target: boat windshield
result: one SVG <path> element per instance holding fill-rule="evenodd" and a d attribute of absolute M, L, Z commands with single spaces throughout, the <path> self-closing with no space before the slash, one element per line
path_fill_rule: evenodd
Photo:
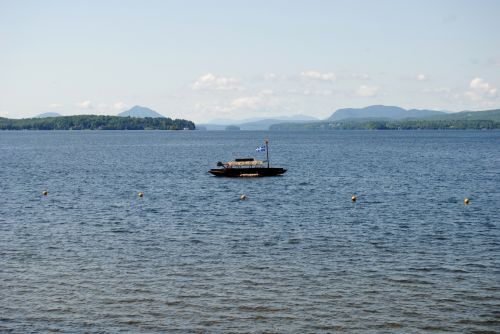
<path fill-rule="evenodd" d="M 225 163 L 228 167 L 235 167 L 252 166 L 258 166 L 263 164 L 265 162 L 258 160 L 255 160 L 251 161 L 233 161 Z"/>

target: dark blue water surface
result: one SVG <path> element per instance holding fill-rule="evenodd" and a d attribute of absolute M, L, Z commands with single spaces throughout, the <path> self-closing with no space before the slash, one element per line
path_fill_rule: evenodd
<path fill-rule="evenodd" d="M 163 332 L 277 332 L 281 333 L 328 332 L 364 333 L 469 332 L 493 333 L 500 331 L 500 132 L 431 131 L 234 132 L 86 131 L 34 132 L 0 132 L 0 332 L 35 333 L 52 331 L 156 333 Z M 217 161 L 252 155 L 265 138 L 270 138 L 271 165 L 289 168 L 283 177 L 232 179 L 217 178 L 206 173 Z M 463 202 L 465 197 L 471 198 L 468 207 Z M 359 200 L 351 203 L 353 193 Z"/>

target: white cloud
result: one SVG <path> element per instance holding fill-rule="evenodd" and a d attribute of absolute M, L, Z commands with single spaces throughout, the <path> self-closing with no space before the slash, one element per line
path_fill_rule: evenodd
<path fill-rule="evenodd" d="M 79 108 L 84 109 L 89 109 L 93 108 L 93 105 L 91 101 L 87 100 L 79 102 L 78 101 L 75 105 Z"/>
<path fill-rule="evenodd" d="M 8 117 L 9 113 L 6 111 L 0 110 L 0 117 Z"/>
<path fill-rule="evenodd" d="M 493 87 L 482 79 L 480 78 L 474 78 L 470 83 L 470 87 L 476 91 L 480 92 L 484 94 L 489 97 L 496 97 L 497 95 L 497 89 Z"/>
<path fill-rule="evenodd" d="M 264 76 L 265 81 L 266 80 L 270 80 L 269 81 L 277 79 L 279 77 L 274 73 L 268 73 L 264 74 Z"/>
<path fill-rule="evenodd" d="M 257 113 L 261 112 L 268 111 L 270 107 L 278 106 L 278 100 L 273 91 L 268 89 L 265 89 L 253 95 L 243 96 L 229 100 L 200 103 L 199 102 L 195 104 L 195 109 L 206 117 L 210 115 L 217 117 L 232 117 L 240 111 L 251 114 L 257 112 Z"/>
<path fill-rule="evenodd" d="M 210 73 L 207 73 L 199 78 L 191 87 L 195 90 L 237 90 L 241 89 L 241 87 L 238 80 L 234 78 L 226 77 L 222 77 L 216 76 Z"/>
<path fill-rule="evenodd" d="M 377 96 L 378 92 L 380 91 L 380 87 L 376 86 L 361 85 L 358 89 L 357 91 L 357 95 L 363 97 L 373 97 Z"/>
<path fill-rule="evenodd" d="M 426 81 L 427 79 L 426 75 L 424 74 L 418 74 L 416 77 L 417 80 L 420 81 Z"/>
<path fill-rule="evenodd" d="M 122 110 L 128 108 L 128 105 L 123 102 L 118 102 L 114 103 L 112 107 L 114 108 L 112 109 L 118 110 Z"/>
<path fill-rule="evenodd" d="M 52 108 L 61 108 L 65 105 L 58 103 L 52 103 L 47 107 Z"/>
<path fill-rule="evenodd" d="M 241 109 L 263 109 L 275 103 L 275 99 L 273 91 L 269 89 L 265 89 L 260 91 L 259 93 L 253 96 L 249 96 L 237 98 L 232 100 L 230 104 L 230 110 Z"/>
<path fill-rule="evenodd" d="M 235 99 L 231 102 L 231 107 L 235 109 L 246 108 L 254 109 L 259 107 L 261 103 L 262 99 L 258 96 L 251 96 L 247 97 L 243 97 Z"/>
<path fill-rule="evenodd" d="M 470 90 L 465 93 L 466 97 L 473 101 L 481 101 L 485 99 L 489 99 L 496 98 L 498 94 L 497 88 L 492 86 L 481 78 L 476 78 L 472 79 L 469 85 Z"/>
<path fill-rule="evenodd" d="M 310 71 L 305 71 L 300 73 L 300 76 L 304 78 L 309 79 L 324 81 L 335 81 L 336 77 L 335 73 L 330 72 L 326 73 L 321 73 L 317 71 L 313 70 L 308 70 Z"/>

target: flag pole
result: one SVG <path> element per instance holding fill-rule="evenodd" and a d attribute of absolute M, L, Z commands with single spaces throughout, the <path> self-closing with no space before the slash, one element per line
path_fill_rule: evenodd
<path fill-rule="evenodd" d="M 268 143 L 269 143 L 268 139 L 265 140 L 266 148 L 267 164 L 267 168 L 269 168 L 269 154 Z"/>

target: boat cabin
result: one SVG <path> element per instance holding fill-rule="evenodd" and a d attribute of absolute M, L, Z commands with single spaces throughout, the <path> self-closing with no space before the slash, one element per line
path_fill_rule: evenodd
<path fill-rule="evenodd" d="M 255 167 L 260 166 L 264 164 L 264 161 L 258 160 L 253 159 L 255 158 L 238 158 L 233 161 L 222 163 L 224 162 L 218 162 L 217 165 L 218 166 L 226 168 L 239 167 Z"/>

